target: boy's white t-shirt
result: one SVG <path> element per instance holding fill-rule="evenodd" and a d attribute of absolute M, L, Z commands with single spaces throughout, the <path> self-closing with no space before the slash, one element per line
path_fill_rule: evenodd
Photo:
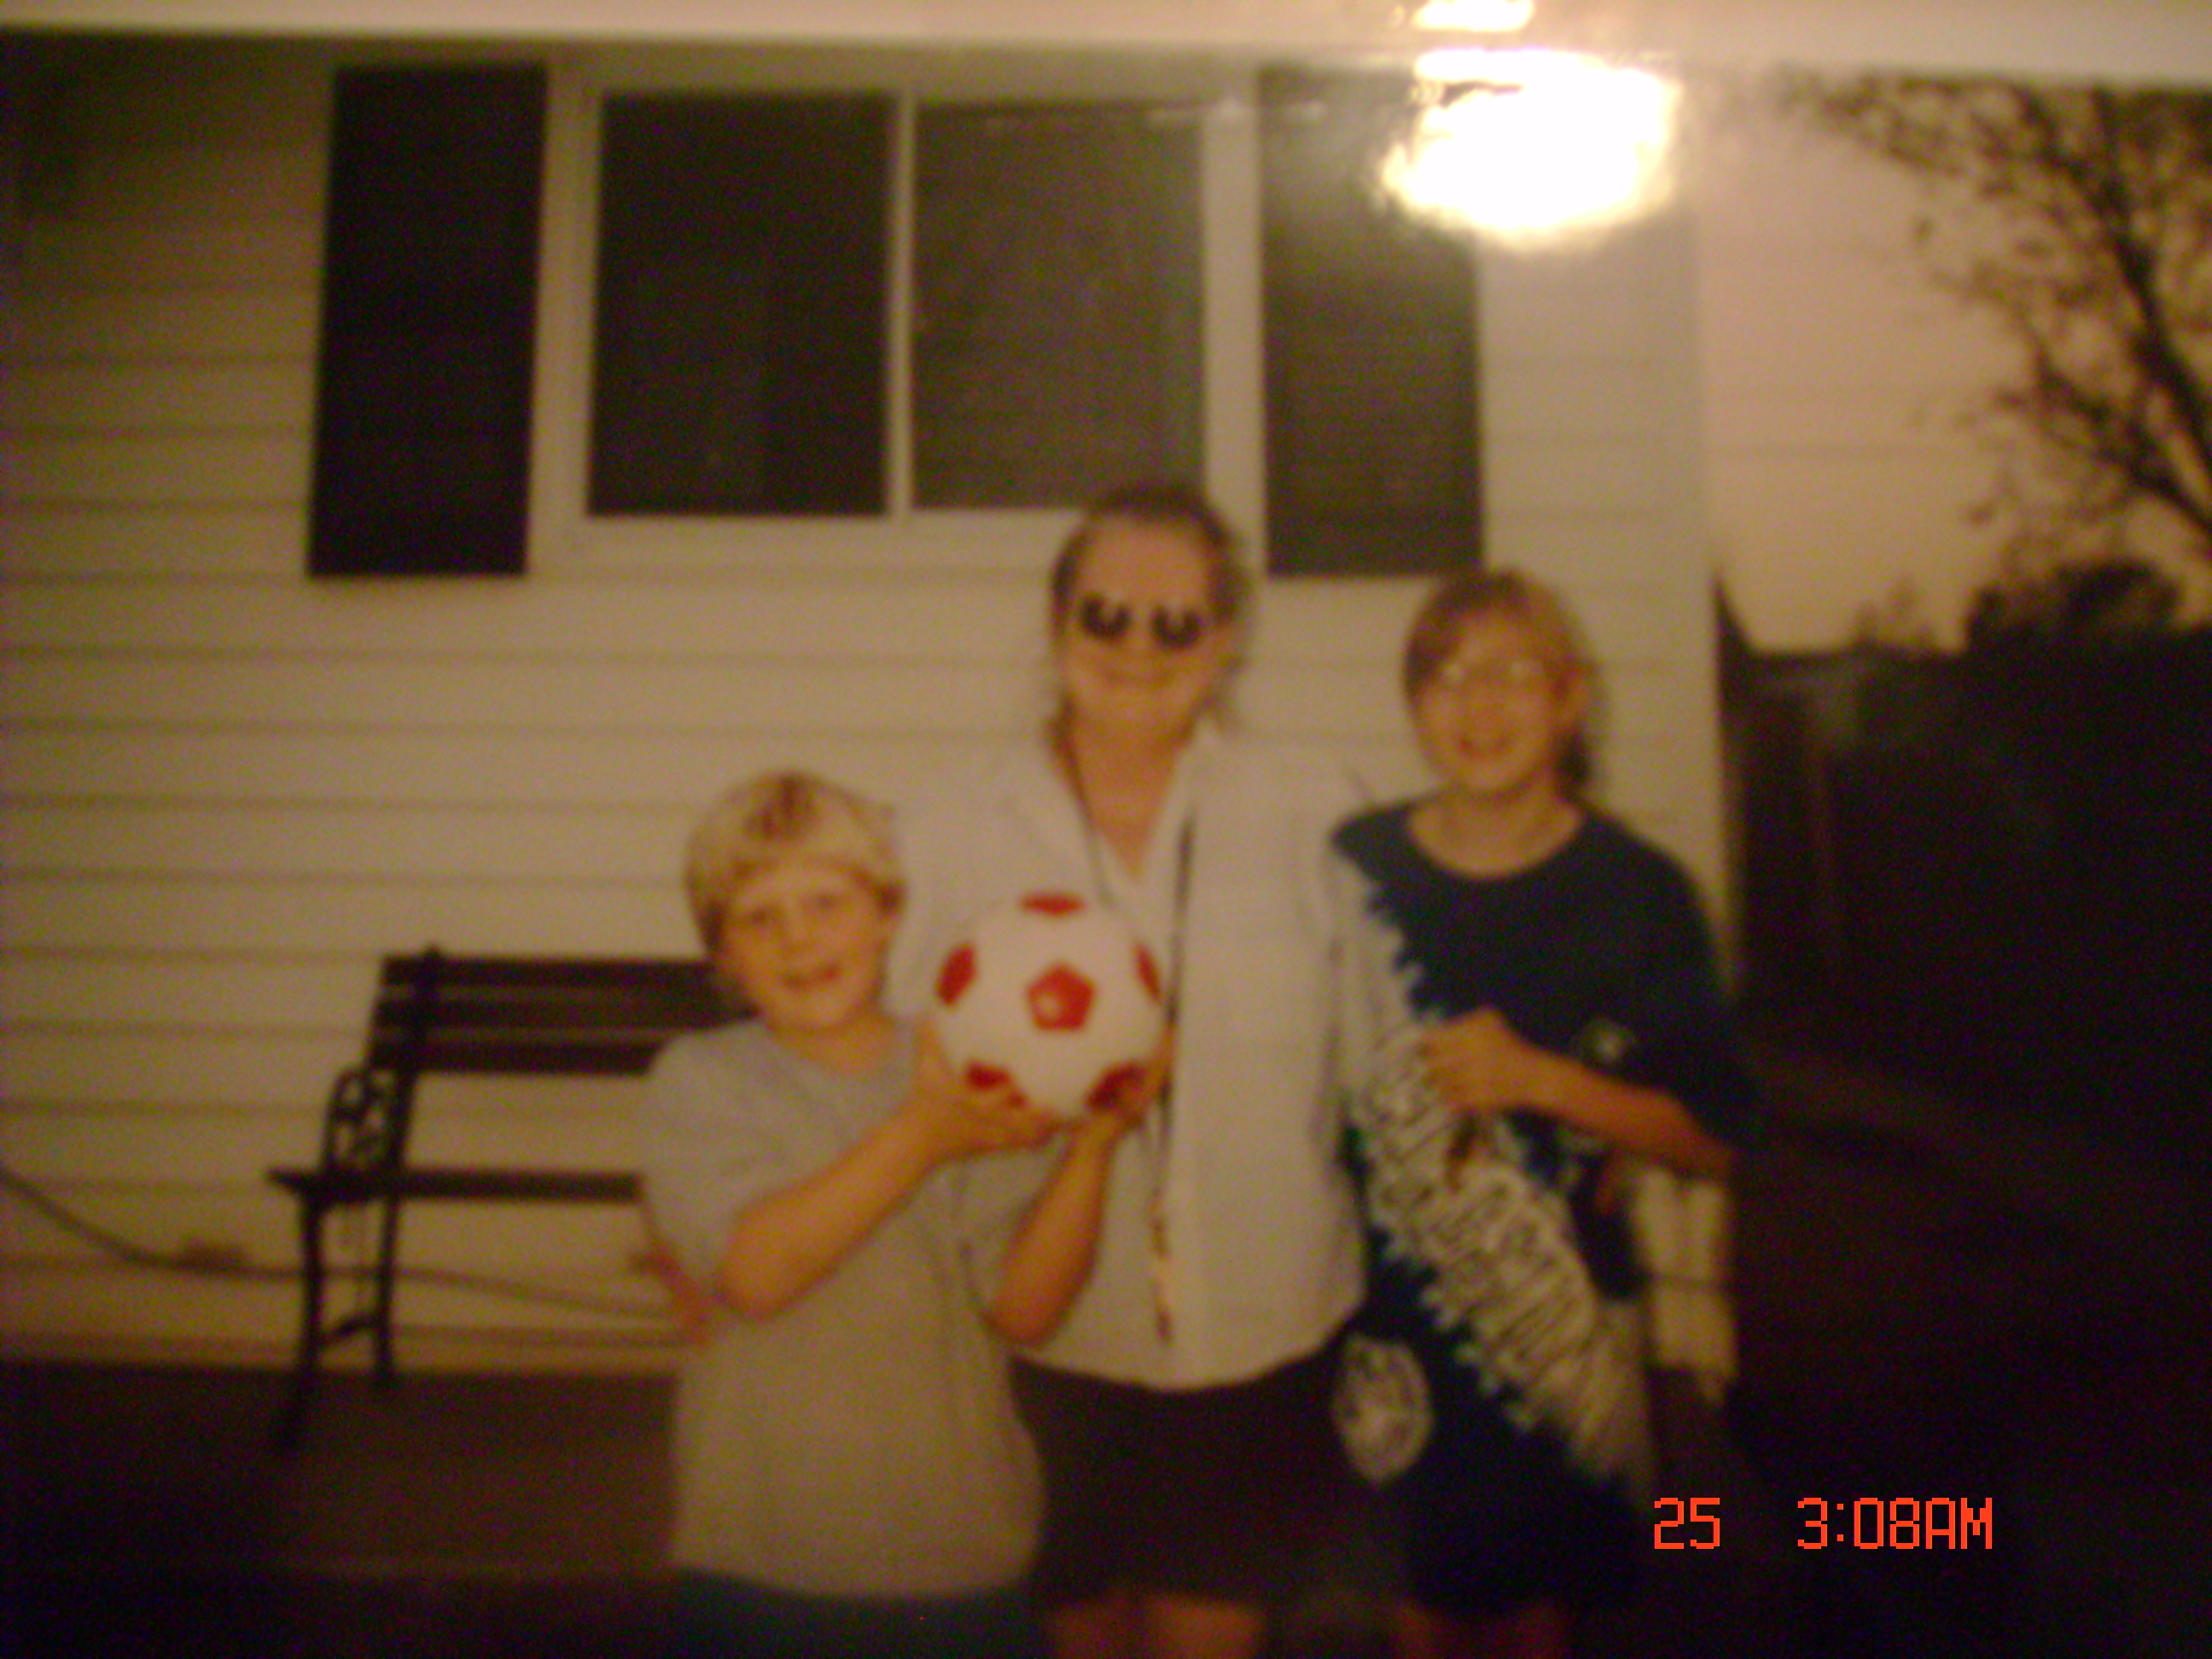
<path fill-rule="evenodd" d="M 1010 1397 L 1004 1352 L 975 1305 L 969 1245 L 987 1231 L 963 1212 L 964 1164 L 939 1169 L 862 1246 L 792 1307 L 763 1322 L 721 1318 L 702 1346 L 687 1350 L 678 1382 L 673 1429 L 676 1564 L 802 1594 L 862 1596 L 960 1594 L 1009 1586 L 1027 1569 L 1041 1504 L 1034 1458 Z M 871 1077 L 851 1079 L 793 1052 L 757 1024 L 740 1023 L 671 1042 L 650 1073 L 642 1161 L 646 1199 L 654 1226 L 695 1283 L 712 1283 L 733 1218 L 754 1203 L 824 1168 L 898 1105 L 911 1078 L 911 1032 L 902 1028 L 894 1057 Z"/>

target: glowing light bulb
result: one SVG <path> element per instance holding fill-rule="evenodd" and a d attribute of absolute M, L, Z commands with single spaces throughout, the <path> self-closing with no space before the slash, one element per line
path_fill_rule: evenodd
<path fill-rule="evenodd" d="M 1385 159 L 1382 182 L 1410 210 L 1507 243 L 1528 244 L 1587 239 L 1659 206 L 1671 192 L 1673 133 L 1679 89 L 1671 81 L 1650 71 L 1572 54 L 1536 51 L 1460 51 L 1427 54 L 1416 70 L 1434 93 L 1407 137 Z"/>

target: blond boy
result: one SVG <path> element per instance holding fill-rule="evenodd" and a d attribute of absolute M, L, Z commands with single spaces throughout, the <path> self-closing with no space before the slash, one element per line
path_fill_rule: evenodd
<path fill-rule="evenodd" d="M 751 1017 L 669 1044 L 651 1074 L 643 1161 L 648 1217 L 698 1318 L 678 1382 L 674 1429 L 678 1622 L 686 1652 L 738 1655 L 1025 1656 L 1038 1650 L 1020 1588 L 1034 1543 L 1038 1504 L 1035 1462 L 1010 1399 L 1002 1343 L 1048 1334 L 1084 1280 L 1113 1151 L 1138 1109 L 1096 1115 L 1067 1133 L 1057 1176 L 1015 1229 L 969 1200 L 963 1165 L 971 1158 L 1042 1145 L 1061 1127 L 1007 1089 L 978 1090 L 953 1078 L 930 1036 L 894 1021 L 879 1002 L 882 963 L 900 911 L 901 885 L 878 809 L 805 773 L 776 773 L 743 784 L 710 808 L 693 835 L 685 873 L 691 908 L 715 972 Z"/>

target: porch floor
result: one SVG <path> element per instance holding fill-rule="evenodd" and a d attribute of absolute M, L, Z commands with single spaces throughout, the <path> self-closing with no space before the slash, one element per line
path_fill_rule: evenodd
<path fill-rule="evenodd" d="M 1722 1547 L 1654 1553 L 1636 1604 L 1583 1632 L 1584 1659 L 1836 1659 L 1940 1653 L 1946 1659 L 2185 1659 L 2212 1652 L 2211 1254 L 2203 1245 L 2204 1159 L 2191 1143 L 2153 1144 L 2097 1126 L 2036 1123 L 1878 1086 L 1820 1060 L 1763 1054 L 1776 1121 L 1738 1182 L 1736 1289 L 1741 1376 L 1723 1413 L 1677 1378 L 1662 1379 L 1660 1492 L 1717 1500 Z M 286 1656 L 401 1659 L 652 1655 L 664 1632 L 667 1380 L 656 1375 L 410 1375 L 388 1394 L 352 1372 L 330 1376 L 300 1445 L 285 1453 L 271 1439 L 284 1379 L 271 1370 L 15 1363 L 0 1365 L 0 1651 L 33 1656 Z M 1273 1659 L 1371 1659 L 1381 1652 L 1375 1587 L 1388 1562 L 1372 1529 L 1353 1525 L 1285 1618 Z M 1993 1536 L 1967 1549 L 1801 1549 L 1797 1499 L 1827 1498 L 1847 1525 L 1855 1499 L 1945 1497 L 1989 1503 Z"/>

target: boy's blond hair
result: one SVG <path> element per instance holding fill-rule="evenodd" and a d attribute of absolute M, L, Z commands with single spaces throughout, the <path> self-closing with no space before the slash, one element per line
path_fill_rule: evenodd
<path fill-rule="evenodd" d="M 874 887 L 887 907 L 896 908 L 903 890 L 883 808 L 849 791 L 801 770 L 766 773 L 731 788 L 706 811 L 691 833 L 685 863 L 685 885 L 694 921 L 709 953 L 719 948 L 728 899 L 739 886 L 775 860 L 791 858 L 817 859 L 848 866 Z"/>

